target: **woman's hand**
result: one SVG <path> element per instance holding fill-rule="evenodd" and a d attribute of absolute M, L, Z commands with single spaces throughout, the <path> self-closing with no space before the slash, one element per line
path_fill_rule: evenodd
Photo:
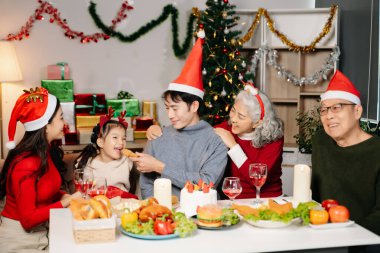
<path fill-rule="evenodd" d="M 159 138 L 162 134 L 162 130 L 160 126 L 156 125 L 151 125 L 147 130 L 146 135 L 148 139 L 149 140 L 153 140 Z"/>
<path fill-rule="evenodd" d="M 229 149 L 230 149 L 237 144 L 233 136 L 229 131 L 222 128 L 215 128 L 214 130 L 216 134 L 220 136 L 222 140 Z"/>
<path fill-rule="evenodd" d="M 61 200 L 60 200 L 63 207 L 68 207 L 70 204 L 71 200 L 77 198 L 81 198 L 81 193 L 78 191 L 72 194 L 73 195 L 68 194 L 64 194 L 61 198 Z"/>
<path fill-rule="evenodd" d="M 131 160 L 136 163 L 137 169 L 142 173 L 156 172 L 161 174 L 165 166 L 165 164 L 159 160 L 148 154 L 142 153 L 137 153 L 138 155 L 138 157 L 130 157 Z"/>

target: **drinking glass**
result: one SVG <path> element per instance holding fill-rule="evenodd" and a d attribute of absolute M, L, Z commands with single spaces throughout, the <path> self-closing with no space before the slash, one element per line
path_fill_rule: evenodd
<path fill-rule="evenodd" d="M 94 197 L 98 195 L 106 195 L 107 191 L 107 181 L 105 177 L 94 177 L 91 187 L 88 191 L 87 193 L 90 197 Z"/>
<path fill-rule="evenodd" d="M 83 198 L 85 199 L 87 195 L 87 192 L 91 187 L 93 179 L 93 175 L 92 170 L 88 170 L 78 169 L 73 171 L 73 179 L 75 187 L 75 190 L 80 192 Z"/>
<path fill-rule="evenodd" d="M 238 177 L 226 177 L 223 182 L 222 189 L 223 193 L 229 198 L 231 204 L 232 204 L 234 199 L 239 195 L 241 194 L 242 190 L 242 188 L 240 180 Z"/>
<path fill-rule="evenodd" d="M 262 202 L 262 200 L 260 198 L 260 191 L 261 187 L 265 184 L 267 177 L 267 165 L 262 163 L 254 163 L 249 165 L 249 176 L 253 184 L 256 188 L 256 198 L 253 204 L 261 204 Z"/>

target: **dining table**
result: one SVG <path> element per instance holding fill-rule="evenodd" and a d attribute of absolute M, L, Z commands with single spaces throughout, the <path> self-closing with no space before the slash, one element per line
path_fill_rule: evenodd
<path fill-rule="evenodd" d="M 126 235 L 120 232 L 120 225 L 116 229 L 116 240 L 111 242 L 103 243 L 76 243 L 73 234 L 72 215 L 68 208 L 50 210 L 49 253 L 67 253 L 71 252 L 90 253 L 107 253 L 128 252 L 151 253 L 161 252 L 165 253 L 176 252 L 190 252 L 194 253 L 203 252 L 216 252 L 220 253 L 227 252 L 269 252 L 282 251 L 313 252 L 347 252 L 348 247 L 365 245 L 380 246 L 380 237 L 372 232 L 353 222 L 350 226 L 343 227 L 339 226 L 320 229 L 306 225 L 302 225 L 302 222 L 294 222 L 294 224 L 280 228 L 264 228 L 254 226 L 242 220 L 237 224 L 224 229 L 212 230 L 198 229 L 190 236 L 183 238 L 174 238 L 162 240 L 149 240 L 134 238 Z M 248 204 L 252 200 L 237 200 L 239 204 Z M 218 204 L 226 205 L 226 201 L 218 201 Z"/>

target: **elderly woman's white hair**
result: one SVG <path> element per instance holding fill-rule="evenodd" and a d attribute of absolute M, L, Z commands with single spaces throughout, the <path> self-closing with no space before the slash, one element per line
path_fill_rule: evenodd
<path fill-rule="evenodd" d="M 283 137 L 283 124 L 281 120 L 277 116 L 271 102 L 267 96 L 267 95 L 260 91 L 259 90 L 259 95 L 261 99 L 264 106 L 264 117 L 261 124 L 254 129 L 254 136 L 252 140 L 252 145 L 256 148 L 260 148 L 267 144 L 275 141 Z M 248 91 L 240 91 L 235 100 L 235 101 L 241 101 L 247 108 L 250 119 L 255 123 L 259 121 L 261 113 L 261 108 L 257 97 Z"/>

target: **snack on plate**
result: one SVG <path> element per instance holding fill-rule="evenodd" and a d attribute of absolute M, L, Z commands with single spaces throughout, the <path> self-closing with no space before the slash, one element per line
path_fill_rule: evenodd
<path fill-rule="evenodd" d="M 259 209 L 250 207 L 250 206 L 243 205 L 239 205 L 234 203 L 233 205 L 232 203 L 231 209 L 237 210 L 240 215 L 244 217 L 244 216 L 248 215 L 252 215 L 257 216 L 259 215 Z"/>
<path fill-rule="evenodd" d="M 274 199 L 269 199 L 268 202 L 268 209 L 280 215 L 286 214 L 287 213 L 293 209 L 293 207 L 292 203 L 288 202 L 287 202 L 284 204 L 280 204 L 273 200 Z"/>
<path fill-rule="evenodd" d="M 129 157 L 138 157 L 138 155 L 132 151 L 128 149 L 124 148 L 126 149 L 123 149 L 122 153 L 126 156 Z"/>
<path fill-rule="evenodd" d="M 197 213 L 198 224 L 205 227 L 219 227 L 223 225 L 223 213 L 222 208 L 219 207 L 215 204 L 207 204 L 209 205 L 205 205 L 198 208 Z"/>
<path fill-rule="evenodd" d="M 111 205 L 109 199 L 102 195 L 97 196 L 89 200 L 79 199 L 75 199 L 71 200 L 69 209 L 72 211 L 75 220 L 87 220 L 99 218 L 109 218 L 112 216 Z"/>
<path fill-rule="evenodd" d="M 204 182 L 200 179 L 197 184 L 193 184 L 188 181 L 185 185 L 180 194 L 180 208 L 181 212 L 183 212 L 188 216 L 192 216 L 197 214 L 196 210 L 198 206 L 203 206 L 209 204 L 217 204 L 217 194 L 216 190 L 212 189 L 213 183 L 208 184 Z"/>

